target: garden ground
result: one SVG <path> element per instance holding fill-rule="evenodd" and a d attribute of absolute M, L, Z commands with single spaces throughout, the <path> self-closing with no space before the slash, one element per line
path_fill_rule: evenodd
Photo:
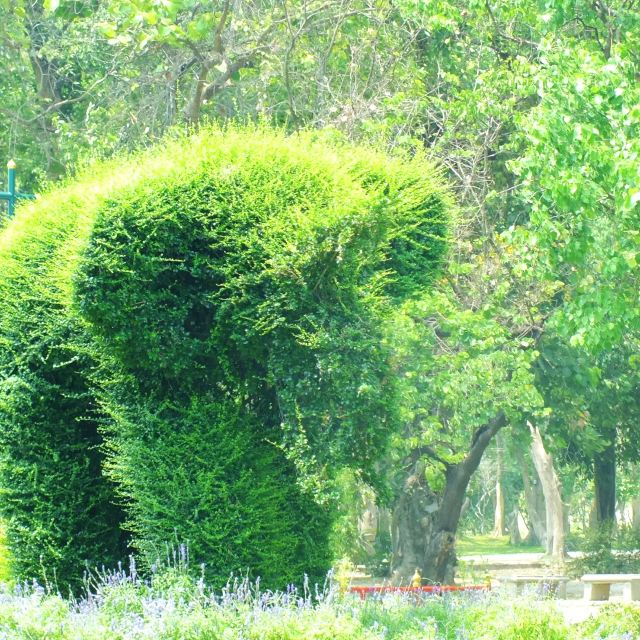
<path fill-rule="evenodd" d="M 330 638 L 340 640 L 607 640 L 632 640 L 640 637 L 640 605 L 621 603 L 620 587 L 613 587 L 611 603 L 583 602 L 581 584 L 575 580 L 569 583 L 567 600 L 542 599 L 532 592 L 514 598 L 502 578 L 522 574 L 544 575 L 549 572 L 540 553 L 483 553 L 496 550 L 496 546 L 485 545 L 475 554 L 461 556 L 460 571 L 461 583 L 484 582 L 489 575 L 492 582 L 492 593 L 427 598 L 417 606 L 412 597 L 388 597 L 361 602 L 354 597 L 341 598 L 327 587 L 283 594 L 261 593 L 259 586 L 237 581 L 217 596 L 181 571 L 164 571 L 145 583 L 133 573 L 117 572 L 103 575 L 92 583 L 90 597 L 68 600 L 37 586 L 6 587 L 0 595 L 0 637 L 4 640 L 156 640 L 230 640 L 234 638 L 249 640 L 322 640 Z M 3 580 L 9 576 L 6 547 L 1 547 L 0 566 Z M 360 576 L 353 581 L 372 583 L 371 579 Z"/>
<path fill-rule="evenodd" d="M 499 591 L 487 594 L 471 593 L 449 596 L 429 596 L 417 603 L 413 596 L 388 596 L 363 602 L 350 596 L 342 597 L 334 590 L 289 590 L 285 593 L 262 592 L 258 585 L 239 581 L 217 594 L 210 593 L 202 584 L 175 570 L 154 575 L 150 582 L 143 582 L 130 574 L 119 573 L 102 576 L 87 599 L 69 601 L 34 587 L 0 595 L 0 637 L 4 640 L 178 640 L 515 640 L 631 640 L 640 637 L 640 607 L 615 603 L 580 609 L 585 614 L 571 620 L 563 610 L 563 603 L 526 596 L 518 598 L 508 597 Z M 581 603 L 573 602 L 575 612 Z"/>

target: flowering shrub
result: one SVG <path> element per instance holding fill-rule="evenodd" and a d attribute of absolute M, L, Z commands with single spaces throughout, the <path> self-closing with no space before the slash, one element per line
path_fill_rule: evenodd
<path fill-rule="evenodd" d="M 635 640 L 640 637 L 640 606 L 633 604 L 610 604 L 602 608 L 598 616 L 587 621 L 582 626 L 582 630 L 584 637 L 596 640 Z"/>

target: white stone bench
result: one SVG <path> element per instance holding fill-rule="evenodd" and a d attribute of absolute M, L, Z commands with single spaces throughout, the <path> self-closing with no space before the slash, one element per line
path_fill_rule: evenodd
<path fill-rule="evenodd" d="M 635 601 L 640 600 L 640 574 L 588 574 L 581 577 L 581 581 L 585 584 L 584 595 L 584 599 L 589 601 L 608 600 L 610 595 L 610 589 L 612 584 L 623 584 L 623 599 L 626 601 Z"/>
<path fill-rule="evenodd" d="M 570 578 L 563 576 L 555 576 L 508 576 L 501 578 L 501 582 L 513 585 L 515 589 L 516 596 L 522 594 L 526 586 L 531 585 L 535 586 L 536 592 L 541 595 L 550 594 L 562 599 L 566 599 L 566 586 Z"/>

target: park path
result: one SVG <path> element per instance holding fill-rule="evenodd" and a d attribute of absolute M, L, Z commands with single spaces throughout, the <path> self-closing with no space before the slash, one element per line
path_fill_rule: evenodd
<path fill-rule="evenodd" d="M 473 582 L 473 580 L 468 581 L 467 577 L 472 578 L 482 575 L 490 576 L 493 590 L 509 593 L 509 587 L 501 581 L 501 578 L 518 575 L 544 576 L 552 573 L 542 553 L 522 553 L 520 554 L 494 554 L 464 555 L 459 558 L 462 582 Z M 610 600 L 606 602 L 589 602 L 583 600 L 583 584 L 578 580 L 571 580 L 567 585 L 567 598 L 554 600 L 555 604 L 563 615 L 567 623 L 572 624 L 580 623 L 592 616 L 597 615 L 601 607 L 605 606 L 610 602 L 622 602 L 622 585 L 613 585 Z M 581 552 L 569 552 L 569 558 L 577 558 L 581 556 Z"/>

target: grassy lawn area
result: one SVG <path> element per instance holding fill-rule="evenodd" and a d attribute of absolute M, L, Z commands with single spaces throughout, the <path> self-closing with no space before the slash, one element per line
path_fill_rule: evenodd
<path fill-rule="evenodd" d="M 458 555 L 487 555 L 502 554 L 525 553 L 543 553 L 544 549 L 540 545 L 532 546 L 518 546 L 510 545 L 508 536 L 495 537 L 490 535 L 478 535 L 476 536 L 462 536 L 458 539 L 456 547 Z"/>

